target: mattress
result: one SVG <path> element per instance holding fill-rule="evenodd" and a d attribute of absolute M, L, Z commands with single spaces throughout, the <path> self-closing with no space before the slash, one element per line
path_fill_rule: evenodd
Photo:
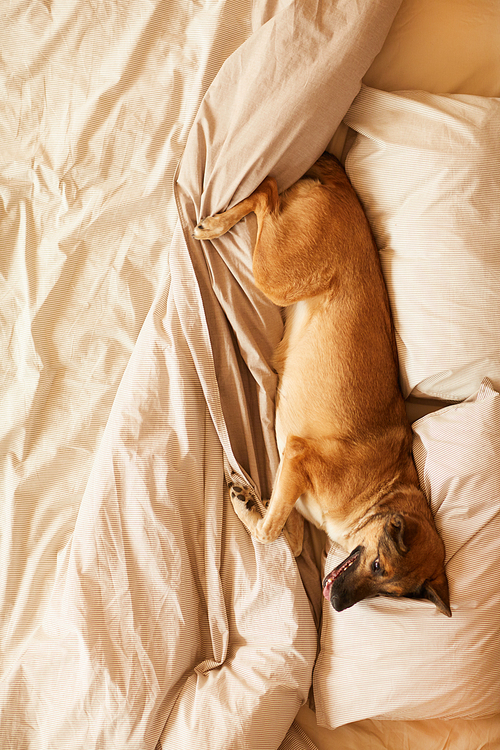
<path fill-rule="evenodd" d="M 319 584 L 327 543 L 312 531 L 305 553 L 296 562 L 284 538 L 264 547 L 250 537 L 232 511 L 226 484 L 231 478 L 248 486 L 259 501 L 268 497 L 279 460 L 274 435 L 275 376 L 271 355 L 283 331 L 282 314 L 253 285 L 250 262 L 255 223 L 249 218 L 224 239 L 203 246 L 190 236 L 199 218 L 240 200 L 271 172 L 282 190 L 294 182 L 326 147 L 343 157 L 358 192 L 375 183 L 366 170 L 381 155 L 366 112 L 408 107 L 409 98 L 393 92 L 418 91 L 441 99 L 418 101 L 421 117 L 451 104 L 446 97 L 477 97 L 451 103 L 477 113 L 479 98 L 489 110 L 500 95 L 499 14 L 497 4 L 421 0 L 330 4 L 239 0 L 106 3 L 13 0 L 2 7 L 0 209 L 1 428 L 0 746 L 7 748 L 250 748 L 422 748 L 494 747 L 500 743 L 500 716 L 493 700 L 498 683 L 498 620 L 491 612 L 495 596 L 480 577 L 485 594 L 463 621 L 457 606 L 457 649 L 465 643 L 478 671 L 484 666 L 476 645 L 462 640 L 474 613 L 485 626 L 482 644 L 492 667 L 457 699 L 443 679 L 435 710 L 416 705 L 412 688 L 403 706 L 388 698 L 365 716 L 329 711 L 344 676 L 332 665 Z M 416 427 L 415 455 L 421 459 L 423 485 L 432 472 L 437 426 L 461 435 L 463 422 L 479 424 L 473 436 L 482 441 L 497 416 L 496 353 L 487 339 L 483 358 L 491 362 L 470 392 L 438 391 L 435 377 L 446 365 L 432 366 L 407 395 L 410 418 L 425 417 Z M 379 198 L 366 191 L 364 202 L 375 232 L 383 236 Z M 493 529 L 499 515 L 477 507 L 478 531 Z M 488 510 L 498 505 L 492 462 L 488 471 Z M 431 487 L 446 524 L 449 493 L 441 503 L 434 478 Z M 477 287 L 496 290 L 482 281 L 499 272 L 481 267 Z M 495 128 L 484 153 L 499 143 Z M 348 710 L 361 699 L 354 685 Z M 365 665 L 367 686 L 377 672 Z"/>

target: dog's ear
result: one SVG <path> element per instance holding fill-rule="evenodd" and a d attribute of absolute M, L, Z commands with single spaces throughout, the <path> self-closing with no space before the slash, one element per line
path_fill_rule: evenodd
<path fill-rule="evenodd" d="M 402 515 L 398 513 L 395 513 L 391 515 L 386 524 L 385 530 L 396 549 L 399 554 L 404 556 L 409 551 L 409 547 L 405 539 L 406 526 L 405 521 Z"/>
<path fill-rule="evenodd" d="M 435 604 L 438 610 L 450 618 L 452 614 L 450 607 L 448 582 L 444 570 L 438 577 L 432 580 L 432 582 L 428 581 L 425 582 L 421 593 L 420 598 L 428 600 Z"/>

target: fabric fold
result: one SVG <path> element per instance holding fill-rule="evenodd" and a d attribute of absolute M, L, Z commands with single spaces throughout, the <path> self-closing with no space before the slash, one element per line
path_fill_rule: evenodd
<path fill-rule="evenodd" d="M 250 193 L 269 172 L 275 175 L 282 190 L 297 180 L 324 150 L 359 88 L 362 76 L 381 47 L 400 2 L 376 0 L 302 3 L 296 0 L 279 11 L 229 58 L 209 89 L 192 128 L 174 184 L 179 218 L 169 253 L 170 268 L 145 321 L 122 380 L 86 488 L 73 537 L 61 563 L 47 613 L 2 687 L 0 745 L 11 748 L 21 737 L 26 750 L 99 747 L 145 750 L 160 745 L 164 750 L 195 747 L 268 749 L 279 746 L 308 694 L 317 647 L 317 629 L 295 561 L 283 537 L 265 547 L 251 538 L 234 514 L 228 498 L 225 473 L 241 474 L 260 496 L 268 497 L 278 462 L 273 428 L 276 379 L 271 354 L 282 333 L 281 311 L 264 299 L 251 280 L 251 256 L 255 227 L 250 218 L 221 240 L 201 245 L 190 236 L 199 217 L 219 210 Z"/>

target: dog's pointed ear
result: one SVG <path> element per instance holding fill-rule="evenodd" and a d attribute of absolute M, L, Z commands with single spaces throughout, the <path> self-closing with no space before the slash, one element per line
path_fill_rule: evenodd
<path fill-rule="evenodd" d="M 386 531 L 397 551 L 400 555 L 404 555 L 409 551 L 409 547 L 405 540 L 405 535 L 406 527 L 405 520 L 402 515 L 398 513 L 395 513 L 391 515 L 386 524 Z"/>
<path fill-rule="evenodd" d="M 425 581 L 421 594 L 421 598 L 428 600 L 435 604 L 438 610 L 450 618 L 452 614 L 450 606 L 448 580 L 443 569 L 443 572 L 436 578 L 431 581 Z"/>

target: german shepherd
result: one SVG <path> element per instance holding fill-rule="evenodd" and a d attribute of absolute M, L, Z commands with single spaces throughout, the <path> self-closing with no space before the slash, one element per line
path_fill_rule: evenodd
<path fill-rule="evenodd" d="M 252 534 L 264 544 L 276 540 L 286 523 L 287 535 L 296 554 L 301 553 L 303 516 L 352 553 L 323 580 L 323 594 L 338 612 L 368 597 L 382 594 L 429 600 L 443 613 L 451 617 L 448 584 L 444 568 L 445 550 L 419 482 L 412 456 L 412 433 L 399 387 L 397 351 L 387 292 L 374 239 L 360 203 L 340 163 L 326 152 L 306 174 L 280 197 L 275 179 L 267 177 L 251 196 L 225 212 L 202 220 L 192 236 L 205 241 L 223 235 L 251 211 L 257 215 L 257 238 L 253 256 L 253 271 L 256 285 L 276 304 L 287 308 L 284 337 L 275 354 L 275 365 L 279 378 L 276 415 L 276 433 L 281 459 L 265 518 L 242 487 L 230 488 L 234 509 Z"/>

